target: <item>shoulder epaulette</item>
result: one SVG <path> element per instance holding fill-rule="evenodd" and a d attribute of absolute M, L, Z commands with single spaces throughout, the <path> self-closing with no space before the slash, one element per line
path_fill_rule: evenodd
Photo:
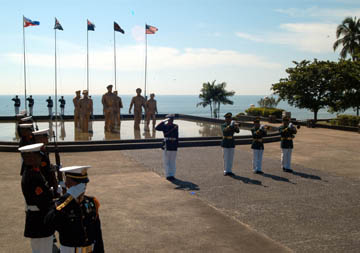
<path fill-rule="evenodd" d="M 96 208 L 96 212 L 98 216 L 98 211 L 100 207 L 100 203 L 98 199 L 96 197 L 90 196 L 85 196 L 93 200 Z"/>
<path fill-rule="evenodd" d="M 64 202 L 57 206 L 56 209 L 58 211 L 62 210 L 62 209 L 70 203 L 73 199 L 73 198 L 71 195 L 67 197 Z"/>

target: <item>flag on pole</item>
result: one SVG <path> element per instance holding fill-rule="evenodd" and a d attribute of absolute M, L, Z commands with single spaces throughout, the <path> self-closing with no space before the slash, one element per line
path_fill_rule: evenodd
<path fill-rule="evenodd" d="M 117 31 L 123 34 L 126 32 L 115 22 L 114 23 L 114 31 Z"/>
<path fill-rule="evenodd" d="M 149 25 L 146 24 L 145 29 L 146 27 L 146 34 L 155 34 L 158 30 L 159 29 L 153 26 Z"/>
<path fill-rule="evenodd" d="M 63 29 L 61 25 L 57 19 L 55 17 L 55 24 L 54 29 L 63 30 Z"/>
<path fill-rule="evenodd" d="M 40 25 L 40 22 L 38 21 L 33 21 L 25 17 L 23 17 L 23 23 L 24 27 L 32 26 L 36 26 Z"/>
<path fill-rule="evenodd" d="M 87 30 L 89 30 L 94 31 L 95 29 L 95 25 L 88 20 L 87 21 Z"/>

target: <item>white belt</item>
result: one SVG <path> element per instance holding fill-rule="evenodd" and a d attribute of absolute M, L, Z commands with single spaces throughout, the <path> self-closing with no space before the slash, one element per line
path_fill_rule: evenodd
<path fill-rule="evenodd" d="M 35 205 L 25 205 L 25 211 L 40 211 L 40 209 Z"/>
<path fill-rule="evenodd" d="M 164 140 L 166 141 L 167 140 L 172 141 L 176 141 L 177 139 L 178 138 L 165 137 Z"/>

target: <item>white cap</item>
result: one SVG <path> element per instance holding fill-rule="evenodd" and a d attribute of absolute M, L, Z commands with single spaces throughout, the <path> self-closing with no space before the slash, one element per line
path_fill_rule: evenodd
<path fill-rule="evenodd" d="M 35 136 L 42 135 L 49 135 L 49 128 L 45 129 L 39 130 L 32 132 Z"/>
<path fill-rule="evenodd" d="M 170 118 L 174 119 L 175 118 L 175 114 L 168 114 L 164 117 L 171 119 Z"/>
<path fill-rule="evenodd" d="M 27 145 L 19 148 L 18 150 L 22 153 L 33 152 L 39 152 L 41 147 L 45 144 L 42 143 L 37 143 L 35 144 Z"/>
<path fill-rule="evenodd" d="M 25 122 L 23 121 L 28 121 L 32 120 L 32 116 L 28 116 L 28 117 L 21 118 L 21 121 Z"/>
<path fill-rule="evenodd" d="M 73 179 L 79 182 L 88 183 L 89 181 L 87 172 L 90 167 L 91 169 L 91 166 L 87 165 L 85 166 L 74 166 L 64 167 L 60 169 L 61 172 L 65 172 L 65 176 Z"/>
<path fill-rule="evenodd" d="M 32 128 L 33 126 L 33 124 L 29 124 L 31 123 L 27 124 L 19 124 L 19 127 L 22 128 Z"/>

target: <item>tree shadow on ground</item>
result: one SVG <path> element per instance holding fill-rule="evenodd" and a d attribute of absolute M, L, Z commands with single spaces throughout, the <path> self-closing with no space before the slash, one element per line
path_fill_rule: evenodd
<path fill-rule="evenodd" d="M 292 182 L 287 178 L 279 176 L 266 173 L 262 174 L 262 176 L 273 179 L 273 180 L 278 181 L 285 182 L 293 184 L 296 184 Z"/>
<path fill-rule="evenodd" d="M 240 176 L 233 174 L 235 175 L 230 176 L 231 178 L 242 181 L 243 183 L 250 184 L 258 185 L 263 186 L 261 181 L 257 180 L 244 177 Z"/>
<path fill-rule="evenodd" d="M 177 178 L 174 178 L 176 179 L 169 181 L 172 183 L 178 186 L 175 189 L 196 191 L 200 190 L 199 186 L 198 185 L 188 181 L 183 181 Z"/>
<path fill-rule="evenodd" d="M 301 172 L 293 171 L 292 175 L 293 173 L 294 175 L 309 179 L 318 180 L 322 180 L 321 177 L 315 175 L 303 173 Z"/>

